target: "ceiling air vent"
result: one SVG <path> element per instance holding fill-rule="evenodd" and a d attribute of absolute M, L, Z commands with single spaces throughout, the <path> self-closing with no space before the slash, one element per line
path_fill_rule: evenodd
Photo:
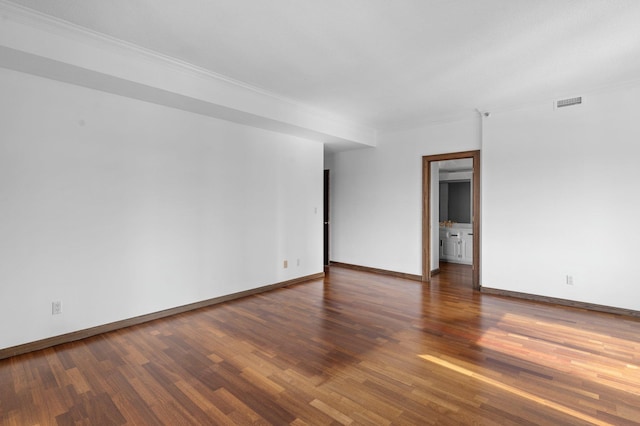
<path fill-rule="evenodd" d="M 581 104 L 582 102 L 582 97 L 575 97 L 573 98 L 565 99 L 557 101 L 556 106 L 558 108 L 566 107 Z"/>

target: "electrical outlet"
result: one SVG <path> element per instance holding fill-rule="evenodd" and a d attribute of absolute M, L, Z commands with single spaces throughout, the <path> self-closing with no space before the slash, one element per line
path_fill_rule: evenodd
<path fill-rule="evenodd" d="M 52 315 L 57 315 L 62 313 L 62 305 L 61 301 L 53 301 L 52 304 Z"/>
<path fill-rule="evenodd" d="M 298 266 L 299 268 L 300 264 L 300 260 L 298 257 L 296 264 L 296 266 Z"/>
<path fill-rule="evenodd" d="M 284 260 L 283 264 L 283 268 L 286 268 L 284 269 L 288 268 L 288 261 L 286 260 Z"/>
<path fill-rule="evenodd" d="M 574 284 L 573 280 L 573 276 L 569 275 L 566 275 L 566 284 L 568 285 L 572 285 Z"/>

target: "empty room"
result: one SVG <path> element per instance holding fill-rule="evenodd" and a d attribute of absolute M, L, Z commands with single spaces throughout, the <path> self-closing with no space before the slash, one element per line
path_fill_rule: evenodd
<path fill-rule="evenodd" d="M 0 425 L 640 425 L 640 229 L 631 220 L 640 216 L 640 2 L 633 0 L 271 0 L 112 0 L 0 0 Z"/>

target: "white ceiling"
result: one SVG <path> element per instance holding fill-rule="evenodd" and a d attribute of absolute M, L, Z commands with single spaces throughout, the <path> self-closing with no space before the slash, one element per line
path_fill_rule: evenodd
<path fill-rule="evenodd" d="M 321 110 L 329 111 L 353 122 L 383 130 L 414 126 L 424 122 L 447 119 L 482 110 L 568 96 L 581 95 L 583 91 L 640 78 L 640 0 L 207 0 L 12 0 L 12 2 L 175 58 Z"/>
<path fill-rule="evenodd" d="M 448 172 L 473 171 L 473 158 L 463 158 L 465 159 L 443 160 L 436 163 L 439 167 L 439 173 Z"/>

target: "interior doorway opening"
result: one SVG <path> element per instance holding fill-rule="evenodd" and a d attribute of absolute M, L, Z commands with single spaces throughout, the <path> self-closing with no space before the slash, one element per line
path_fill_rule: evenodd
<path fill-rule="evenodd" d="M 330 182 L 330 170 L 324 170 L 324 182 L 323 187 L 324 193 L 323 216 L 324 229 L 323 244 L 323 252 L 324 266 L 325 268 L 329 267 L 330 263 L 330 240 L 329 242 L 330 234 L 329 212 L 330 188 L 329 186 Z"/>
<path fill-rule="evenodd" d="M 434 185 L 439 185 L 438 170 L 435 166 L 440 162 L 465 159 L 471 159 L 472 167 L 470 183 L 471 201 L 471 217 L 469 229 L 458 227 L 458 236 L 463 234 L 473 237 L 466 242 L 460 241 L 460 251 L 468 243 L 467 251 L 473 251 L 470 255 L 472 271 L 471 275 L 472 287 L 480 291 L 480 174 L 480 151 L 466 151 L 461 152 L 428 156 L 423 157 L 423 208 L 422 263 L 423 267 L 422 276 L 423 282 L 429 282 L 433 273 L 438 269 L 434 267 L 435 259 L 439 259 L 440 251 L 440 218 L 439 189 L 434 189 Z"/>

